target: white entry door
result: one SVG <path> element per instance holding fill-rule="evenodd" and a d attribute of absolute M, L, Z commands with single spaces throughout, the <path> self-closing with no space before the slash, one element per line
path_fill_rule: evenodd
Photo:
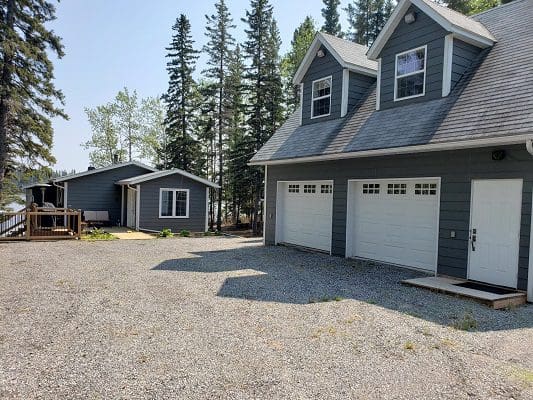
<path fill-rule="evenodd" d="M 347 256 L 370 259 L 432 271 L 436 269 L 438 233 L 439 198 L 440 188 L 438 179 L 397 179 L 395 180 L 385 180 L 350 182 L 349 208 L 347 226 Z"/>
<path fill-rule="evenodd" d="M 469 268 L 468 278 L 474 280 L 502 286 L 516 288 L 517 284 L 521 215 L 522 189 L 522 180 L 474 180 L 472 184 L 472 201 L 470 231 Z"/>
<path fill-rule="evenodd" d="M 128 187 L 127 194 L 127 225 L 129 228 L 136 229 L 136 191 L 129 188 Z"/>
<path fill-rule="evenodd" d="M 329 252 L 331 248 L 332 228 L 332 213 L 333 183 L 329 181 L 304 181 L 300 182 L 278 182 L 277 224 L 277 242 L 297 245 Z"/>

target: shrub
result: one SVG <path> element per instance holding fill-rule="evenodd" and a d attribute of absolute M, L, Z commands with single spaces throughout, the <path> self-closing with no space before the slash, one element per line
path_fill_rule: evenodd
<path fill-rule="evenodd" d="M 181 230 L 180 232 L 180 236 L 183 237 L 190 237 L 190 232 L 187 230 Z"/>
<path fill-rule="evenodd" d="M 165 228 L 159 233 L 159 237 L 163 238 L 172 237 L 175 235 L 172 233 L 171 229 Z"/>
<path fill-rule="evenodd" d="M 101 240 L 112 240 L 116 239 L 116 237 L 109 233 L 104 231 L 104 230 L 97 228 L 90 230 L 85 236 L 84 239 L 92 241 Z"/>

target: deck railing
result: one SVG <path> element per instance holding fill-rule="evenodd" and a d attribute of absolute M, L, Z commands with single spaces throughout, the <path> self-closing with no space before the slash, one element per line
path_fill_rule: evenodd
<path fill-rule="evenodd" d="M 6 212 L 0 214 L 0 240 L 38 240 L 73 239 L 80 238 L 82 225 L 81 216 L 81 211 L 77 211 L 65 209 L 34 208 L 16 212 Z"/>

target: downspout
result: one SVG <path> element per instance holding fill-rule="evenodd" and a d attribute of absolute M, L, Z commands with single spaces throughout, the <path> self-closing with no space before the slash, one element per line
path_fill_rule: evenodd
<path fill-rule="evenodd" d="M 526 139 L 526 150 L 527 150 L 529 154 L 533 156 L 533 140 L 531 137 L 530 139 Z"/>
<path fill-rule="evenodd" d="M 65 196 L 64 190 L 65 190 L 64 186 L 59 185 L 54 181 L 52 180 L 51 182 L 53 186 L 59 189 L 63 190 L 63 208 L 67 208 L 65 202 Z"/>

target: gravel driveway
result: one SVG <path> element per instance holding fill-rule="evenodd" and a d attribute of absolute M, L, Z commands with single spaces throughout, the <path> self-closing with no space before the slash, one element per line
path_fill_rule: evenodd
<path fill-rule="evenodd" d="M 21 243 L 0 244 L 0 398 L 30 399 L 35 398 L 97 398 L 270 399 L 464 399 L 533 398 L 533 305 L 498 312 L 473 302 L 400 285 L 399 280 L 420 275 L 415 272 L 389 267 L 381 267 L 279 247 L 264 248 L 258 240 L 232 238 L 176 239 L 138 241 Z M 456 329 L 467 324 L 473 331 Z"/>

